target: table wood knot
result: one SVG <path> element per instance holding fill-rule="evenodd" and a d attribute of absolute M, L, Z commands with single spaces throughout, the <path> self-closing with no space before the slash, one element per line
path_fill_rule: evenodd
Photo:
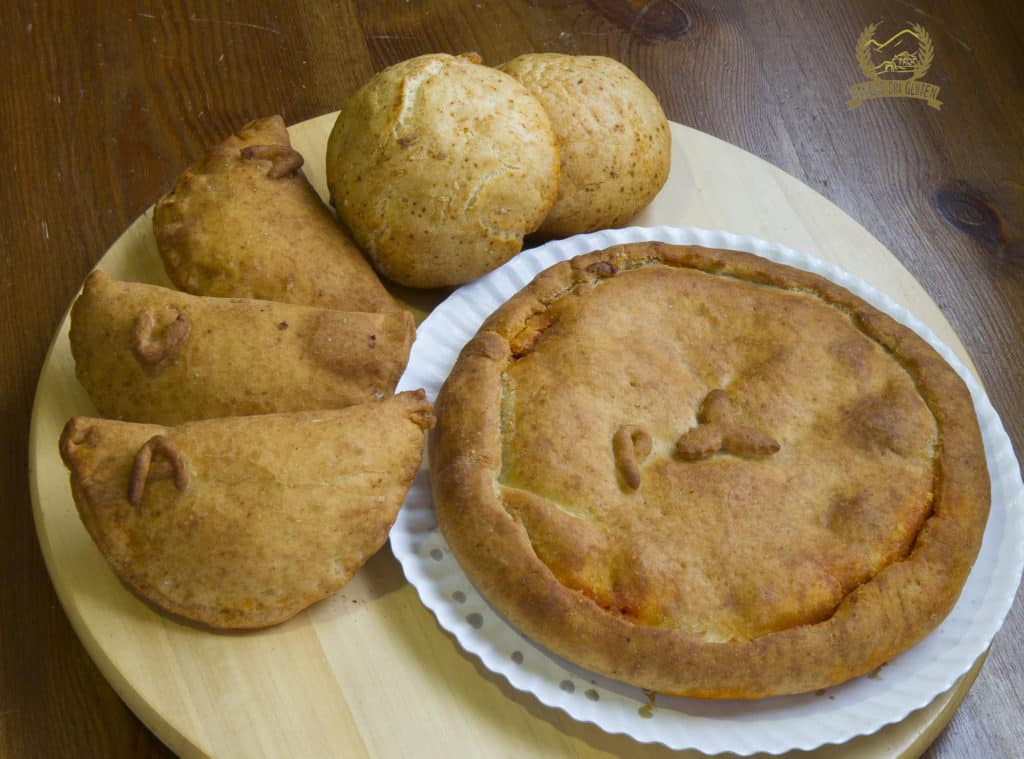
<path fill-rule="evenodd" d="M 1001 216 L 984 194 L 964 180 L 951 180 L 940 187 L 933 196 L 933 203 L 940 216 L 953 227 L 966 234 L 990 252 L 1001 250 L 1007 242 L 1005 228 Z"/>
<path fill-rule="evenodd" d="M 598 10 L 604 17 L 630 34 L 647 42 L 678 39 L 688 32 L 691 26 L 691 16 L 674 0 L 654 0 L 654 2 L 641 2 L 637 0 L 628 0 L 624 2 L 613 0 L 591 0 L 590 4 Z"/>

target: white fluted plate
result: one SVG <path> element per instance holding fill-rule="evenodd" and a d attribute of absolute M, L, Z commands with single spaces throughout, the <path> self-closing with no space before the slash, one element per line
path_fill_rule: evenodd
<path fill-rule="evenodd" d="M 422 322 L 399 390 L 423 387 L 433 401 L 461 350 L 487 316 L 547 267 L 573 256 L 621 243 L 656 240 L 746 251 L 785 264 L 815 272 L 843 286 L 912 329 L 932 345 L 966 382 L 973 398 L 984 441 L 992 485 L 992 506 L 982 548 L 954 611 L 926 639 L 873 673 L 819 693 L 745 701 L 710 701 L 656 695 L 603 677 L 562 660 L 518 632 L 482 598 L 454 559 L 437 526 L 426 471 L 418 477 L 391 533 L 392 549 L 422 601 L 463 648 L 512 685 L 580 721 L 590 722 L 611 733 L 623 733 L 643 742 L 661 743 L 672 749 L 694 749 L 704 753 L 777 754 L 796 749 L 810 750 L 829 743 L 839 744 L 901 720 L 949 689 L 986 650 L 1010 609 L 1024 566 L 1024 486 L 1009 438 L 979 382 L 927 326 L 880 291 L 834 265 L 775 243 L 724 232 L 692 228 L 652 227 L 604 231 L 553 242 L 525 252 L 479 280 L 457 290 Z"/>

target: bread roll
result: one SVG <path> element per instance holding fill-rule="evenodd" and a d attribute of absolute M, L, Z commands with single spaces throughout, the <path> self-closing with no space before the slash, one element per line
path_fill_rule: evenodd
<path fill-rule="evenodd" d="M 554 127 L 561 159 L 560 187 L 557 201 L 539 229 L 540 236 L 561 237 L 624 224 L 653 199 L 668 178 L 671 158 L 671 140 L 668 121 L 655 95 L 628 67 L 608 57 L 539 53 L 520 56 L 498 67 L 521 81 L 543 104 Z"/>
<path fill-rule="evenodd" d="M 434 54 L 406 60 L 377 74 L 345 104 L 329 138 L 326 159 L 327 178 L 332 200 L 340 218 L 383 276 L 411 287 L 436 287 L 463 284 L 499 266 L 521 250 L 523 237 L 538 227 L 554 202 L 558 185 L 559 160 L 551 123 L 540 103 L 513 77 L 480 64 L 479 56 Z"/>

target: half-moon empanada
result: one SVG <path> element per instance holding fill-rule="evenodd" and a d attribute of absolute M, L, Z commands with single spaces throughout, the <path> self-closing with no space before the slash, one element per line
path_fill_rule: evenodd
<path fill-rule="evenodd" d="M 277 624 L 340 589 L 384 542 L 421 461 L 425 429 L 433 425 L 432 409 L 421 390 L 343 409 L 205 420 L 174 427 L 75 417 L 68 421 L 60 441 L 60 454 L 70 470 L 73 497 L 86 528 L 120 579 L 138 594 L 168 612 L 216 628 L 254 628 Z"/>
<path fill-rule="evenodd" d="M 264 299 L 354 311 L 385 311 L 399 308 L 362 255 L 299 170 L 304 159 L 291 145 L 282 117 L 274 116 L 253 121 L 210 151 L 204 160 L 182 174 L 172 191 L 159 200 L 154 209 L 153 226 L 158 249 L 168 274 L 177 287 L 198 295 Z"/>
<path fill-rule="evenodd" d="M 71 311 L 70 341 L 78 378 L 104 417 L 172 425 L 195 419 L 342 407 L 391 395 L 406 364 L 415 331 L 413 316 L 405 311 L 382 313 L 345 312 L 266 301 L 195 296 L 152 285 L 116 281 L 97 270 L 89 276 Z"/>

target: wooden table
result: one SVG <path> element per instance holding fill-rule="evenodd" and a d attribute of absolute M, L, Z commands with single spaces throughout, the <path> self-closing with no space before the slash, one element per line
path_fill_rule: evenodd
<path fill-rule="evenodd" d="M 279 112 L 291 123 L 334 110 L 375 70 L 418 53 L 475 49 L 493 64 L 530 50 L 611 55 L 629 65 L 655 90 L 670 118 L 726 140 L 770 161 L 833 201 L 886 245 L 930 293 L 967 348 L 1019 454 L 1024 451 L 1024 146 L 1023 21 L 1007 4 L 805 2 L 800 4 L 694 3 L 684 0 L 568 2 L 395 2 L 148 3 L 6 3 L 0 15 L 6 48 L 0 78 L 3 165 L 0 306 L 3 433 L 0 441 L 0 756 L 165 756 L 170 753 L 126 708 L 84 652 L 57 601 L 37 545 L 26 478 L 29 416 L 42 358 L 66 307 L 85 275 L 112 242 L 203 149 L 253 116 Z M 1024 607 L 1018 599 L 971 692 L 928 754 L 935 757 L 1013 756 L 1024 746 Z M 855 57 L 859 34 L 876 20 L 897 30 L 915 22 L 930 33 L 935 57 L 923 80 L 940 87 L 941 111 L 911 98 L 869 100 L 850 111 L 848 87 L 865 79 Z"/>

